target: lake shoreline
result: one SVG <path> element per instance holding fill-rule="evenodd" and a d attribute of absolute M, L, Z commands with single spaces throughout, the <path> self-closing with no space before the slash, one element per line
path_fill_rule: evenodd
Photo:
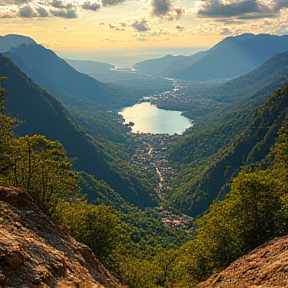
<path fill-rule="evenodd" d="M 192 120 L 182 115 L 183 111 L 177 111 L 162 109 L 155 104 L 146 101 L 142 101 L 144 102 L 137 103 L 132 106 L 123 108 L 123 109 L 117 113 L 122 116 L 124 121 L 123 124 L 131 127 L 132 133 L 140 133 L 163 134 L 167 134 L 171 135 L 176 134 L 180 135 L 186 131 L 189 128 L 193 126 Z"/>

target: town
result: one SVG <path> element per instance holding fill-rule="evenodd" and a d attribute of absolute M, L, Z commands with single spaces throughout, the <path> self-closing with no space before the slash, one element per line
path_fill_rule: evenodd
<path fill-rule="evenodd" d="M 172 180 L 176 175 L 176 171 L 168 161 L 165 156 L 167 149 L 177 142 L 179 135 L 177 134 L 172 135 L 166 134 L 137 133 L 129 132 L 135 139 L 136 146 L 135 153 L 131 156 L 130 163 L 138 170 L 143 173 L 147 173 L 149 171 L 156 174 L 158 178 L 157 186 L 155 189 L 160 201 L 160 208 L 161 222 L 165 225 L 182 226 L 186 224 L 190 217 L 183 215 L 178 215 L 164 208 L 164 199 L 163 194 L 169 190 Z"/>

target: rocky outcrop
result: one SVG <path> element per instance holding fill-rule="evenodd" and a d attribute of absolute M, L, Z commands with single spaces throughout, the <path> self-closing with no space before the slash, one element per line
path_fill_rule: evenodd
<path fill-rule="evenodd" d="M 230 266 L 220 273 L 212 276 L 207 280 L 197 285 L 197 288 L 211 287 L 224 288 L 243 288 L 255 288 L 259 287 L 264 288 L 271 287 L 275 288 L 288 287 L 288 236 L 276 238 L 251 251 L 249 253 L 233 262 Z"/>
<path fill-rule="evenodd" d="M 8 188 L 0 187 L 0 287 L 7 288 L 13 287 L 22 288 L 62 287 L 81 288 L 112 288 L 121 287 L 117 280 L 111 275 L 95 257 L 91 250 L 85 245 L 81 244 L 65 233 L 38 209 L 27 194 L 13 188 Z"/>

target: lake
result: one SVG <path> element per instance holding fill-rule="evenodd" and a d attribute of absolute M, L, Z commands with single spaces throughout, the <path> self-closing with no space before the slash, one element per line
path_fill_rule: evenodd
<path fill-rule="evenodd" d="M 173 135 L 174 133 L 181 134 L 188 128 L 192 126 L 191 122 L 188 118 L 181 115 L 181 112 L 177 111 L 172 111 L 160 109 L 155 105 L 152 105 L 148 102 L 143 102 L 130 107 L 126 107 L 118 114 L 122 115 L 125 120 L 125 124 L 131 122 L 135 125 L 131 127 L 133 133 L 141 132 L 145 133 L 160 134 L 168 134 Z"/>

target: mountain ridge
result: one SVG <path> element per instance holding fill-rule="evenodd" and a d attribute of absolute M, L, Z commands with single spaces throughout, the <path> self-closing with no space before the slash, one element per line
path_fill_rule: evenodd
<path fill-rule="evenodd" d="M 261 65 L 267 60 L 277 53 L 288 50 L 288 35 L 281 36 L 266 34 L 261 34 L 257 35 L 251 34 L 243 34 L 236 36 L 231 36 L 224 39 L 210 49 L 206 51 L 199 52 L 189 57 L 184 58 L 180 56 L 179 60 L 168 55 L 157 59 L 152 59 L 137 63 L 133 66 L 140 71 L 146 73 L 157 74 L 166 77 L 174 78 L 182 80 L 201 81 L 220 80 L 224 80 L 238 77 L 247 73 L 255 69 Z M 168 57 L 169 63 L 164 62 Z"/>
<path fill-rule="evenodd" d="M 8 34 L 4 36 L 0 36 L 0 53 L 6 52 L 10 50 L 11 48 L 20 46 L 21 44 L 30 45 L 30 44 L 34 45 L 38 44 L 31 38 L 26 36 L 14 34 Z"/>
<path fill-rule="evenodd" d="M 122 107 L 132 105 L 135 101 L 134 96 L 126 90 L 122 92 L 120 87 L 114 87 L 108 84 L 105 84 L 83 73 L 79 72 L 72 67 L 64 60 L 59 57 L 51 50 L 47 49 L 41 45 L 27 45 L 23 44 L 9 50 L 6 54 L 14 63 L 17 66 L 39 85 L 48 90 L 60 100 L 64 104 L 79 108 L 86 110 L 88 109 L 101 110 L 118 109 Z"/>
<path fill-rule="evenodd" d="M 185 68 L 177 73 L 170 74 L 170 77 L 179 78 L 185 80 L 212 80 L 238 77 L 252 71 L 278 52 L 287 51 L 288 47 L 288 35 L 280 36 L 264 34 L 256 35 L 246 34 L 238 36 L 230 37 L 226 38 L 206 52 L 205 56 L 201 59 L 187 68 Z"/>

